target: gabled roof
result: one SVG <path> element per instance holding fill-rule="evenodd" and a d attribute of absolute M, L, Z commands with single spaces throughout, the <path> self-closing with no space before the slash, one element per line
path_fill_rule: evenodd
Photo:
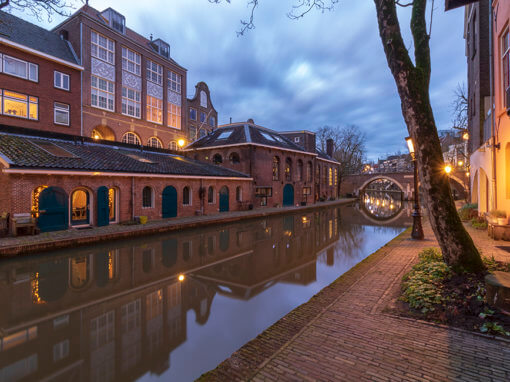
<path fill-rule="evenodd" d="M 0 11 L 0 37 L 35 50 L 69 62 L 74 64 L 78 63 L 67 41 L 63 40 L 55 33 L 47 30 L 8 13 Z"/>
<path fill-rule="evenodd" d="M 318 149 L 316 149 L 316 151 L 318 155 L 318 159 L 321 159 L 330 161 L 340 163 L 337 160 L 330 156 L 326 153 Z"/>
<path fill-rule="evenodd" d="M 6 162 L 10 169 L 33 169 L 105 172 L 154 174 L 207 177 L 223 177 L 250 178 L 245 174 L 232 170 L 173 154 L 146 150 L 141 151 L 139 147 L 128 148 L 124 145 L 119 147 L 88 142 L 77 143 L 70 140 L 56 139 L 48 139 L 37 137 L 0 133 L 0 162 Z"/>
<path fill-rule="evenodd" d="M 275 131 L 256 125 L 250 122 L 244 123 L 223 125 L 211 133 L 193 142 L 185 148 L 186 150 L 203 149 L 215 147 L 230 146 L 244 144 L 248 144 L 261 145 L 283 149 L 302 152 L 308 154 L 315 155 L 310 153 L 284 136 Z"/>

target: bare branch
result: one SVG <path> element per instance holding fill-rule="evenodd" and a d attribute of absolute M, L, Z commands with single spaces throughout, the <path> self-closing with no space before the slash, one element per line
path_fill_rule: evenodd
<path fill-rule="evenodd" d="M 395 3 L 397 5 L 401 7 L 406 7 L 411 6 L 415 3 L 412 1 L 409 3 L 404 4 L 402 3 L 398 0 L 396 0 Z"/>
<path fill-rule="evenodd" d="M 314 9 L 320 10 L 322 12 L 329 11 L 333 10 L 335 4 L 337 4 L 340 0 L 327 0 L 327 3 L 323 0 L 299 0 L 298 4 L 292 6 L 292 10 L 286 15 L 291 19 L 295 19 L 294 20 L 302 18 L 307 14 Z"/>
<path fill-rule="evenodd" d="M 69 16 L 71 10 L 75 8 L 73 2 L 65 0 L 9 0 L 5 6 L 6 11 L 14 10 L 23 11 L 21 12 L 27 11 L 41 22 L 43 14 L 47 15 L 49 21 L 51 21 L 53 15 L 64 16 Z"/>
<path fill-rule="evenodd" d="M 451 105 L 453 116 L 452 120 L 453 128 L 457 130 L 466 130 L 468 126 L 468 98 L 464 82 L 463 84 L 458 84 L 454 92 L 454 98 Z"/>

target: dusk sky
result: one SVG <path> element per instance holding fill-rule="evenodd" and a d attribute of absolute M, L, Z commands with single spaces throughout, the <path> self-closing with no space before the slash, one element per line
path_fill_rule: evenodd
<path fill-rule="evenodd" d="M 250 16 L 246 0 L 232 0 L 232 3 L 212 4 L 205 0 L 146 0 L 139 2 L 121 0 L 105 1 L 93 0 L 88 3 L 99 10 L 111 7 L 124 15 L 128 27 L 147 37 L 161 38 L 171 45 L 171 56 L 181 65 L 188 69 L 188 97 L 193 96 L 196 82 L 205 80 L 211 91 L 212 102 L 219 114 L 219 124 L 253 118 L 257 124 L 276 130 L 316 130 L 319 126 L 353 124 L 358 125 L 367 135 L 368 157 L 373 160 L 398 151 L 406 152 L 404 138 L 408 134 L 400 111 L 400 102 L 393 79 L 387 66 L 378 31 L 374 4 L 372 0 L 341 1 L 332 12 L 311 12 L 300 20 L 291 20 L 286 16 L 296 0 L 261 0 L 255 15 L 256 28 L 238 38 L 236 32 L 240 27 L 240 20 Z M 451 128 L 451 105 L 454 88 L 466 80 L 466 59 L 464 53 L 463 26 L 463 8 L 444 13 L 444 1 L 436 1 L 431 38 L 432 61 L 431 99 L 438 129 Z M 401 24 L 407 46 L 413 48 L 408 26 L 409 8 L 401 10 Z M 45 20 L 37 24 L 50 28 L 63 19 L 57 17 L 50 23 Z M 35 22 L 29 14 L 15 14 Z"/>

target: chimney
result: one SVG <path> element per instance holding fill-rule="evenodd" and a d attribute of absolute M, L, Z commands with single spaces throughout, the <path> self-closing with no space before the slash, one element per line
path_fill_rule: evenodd
<path fill-rule="evenodd" d="M 334 147 L 334 143 L 333 139 L 329 138 L 326 142 L 326 152 L 328 156 L 332 157 L 333 155 Z"/>
<path fill-rule="evenodd" d="M 67 30 L 61 30 L 59 34 L 61 39 L 67 41 L 69 35 Z"/>

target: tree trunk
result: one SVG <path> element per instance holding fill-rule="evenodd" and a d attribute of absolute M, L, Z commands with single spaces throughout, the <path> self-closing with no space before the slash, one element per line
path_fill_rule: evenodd
<path fill-rule="evenodd" d="M 376 7 L 380 34 L 388 63 L 396 83 L 401 102 L 402 113 L 410 135 L 414 142 L 421 186 L 427 207 L 432 228 L 441 248 L 445 262 L 457 271 L 466 270 L 472 272 L 481 272 L 484 268 L 480 255 L 471 238 L 464 228 L 456 210 L 450 188 L 448 176 L 444 173 L 444 163 L 441 147 L 429 98 L 430 62 L 429 37 L 426 30 L 425 14 L 426 0 L 414 0 L 411 23 L 415 49 L 415 65 L 411 60 L 402 38 L 396 10 L 395 0 L 374 0 Z"/>

